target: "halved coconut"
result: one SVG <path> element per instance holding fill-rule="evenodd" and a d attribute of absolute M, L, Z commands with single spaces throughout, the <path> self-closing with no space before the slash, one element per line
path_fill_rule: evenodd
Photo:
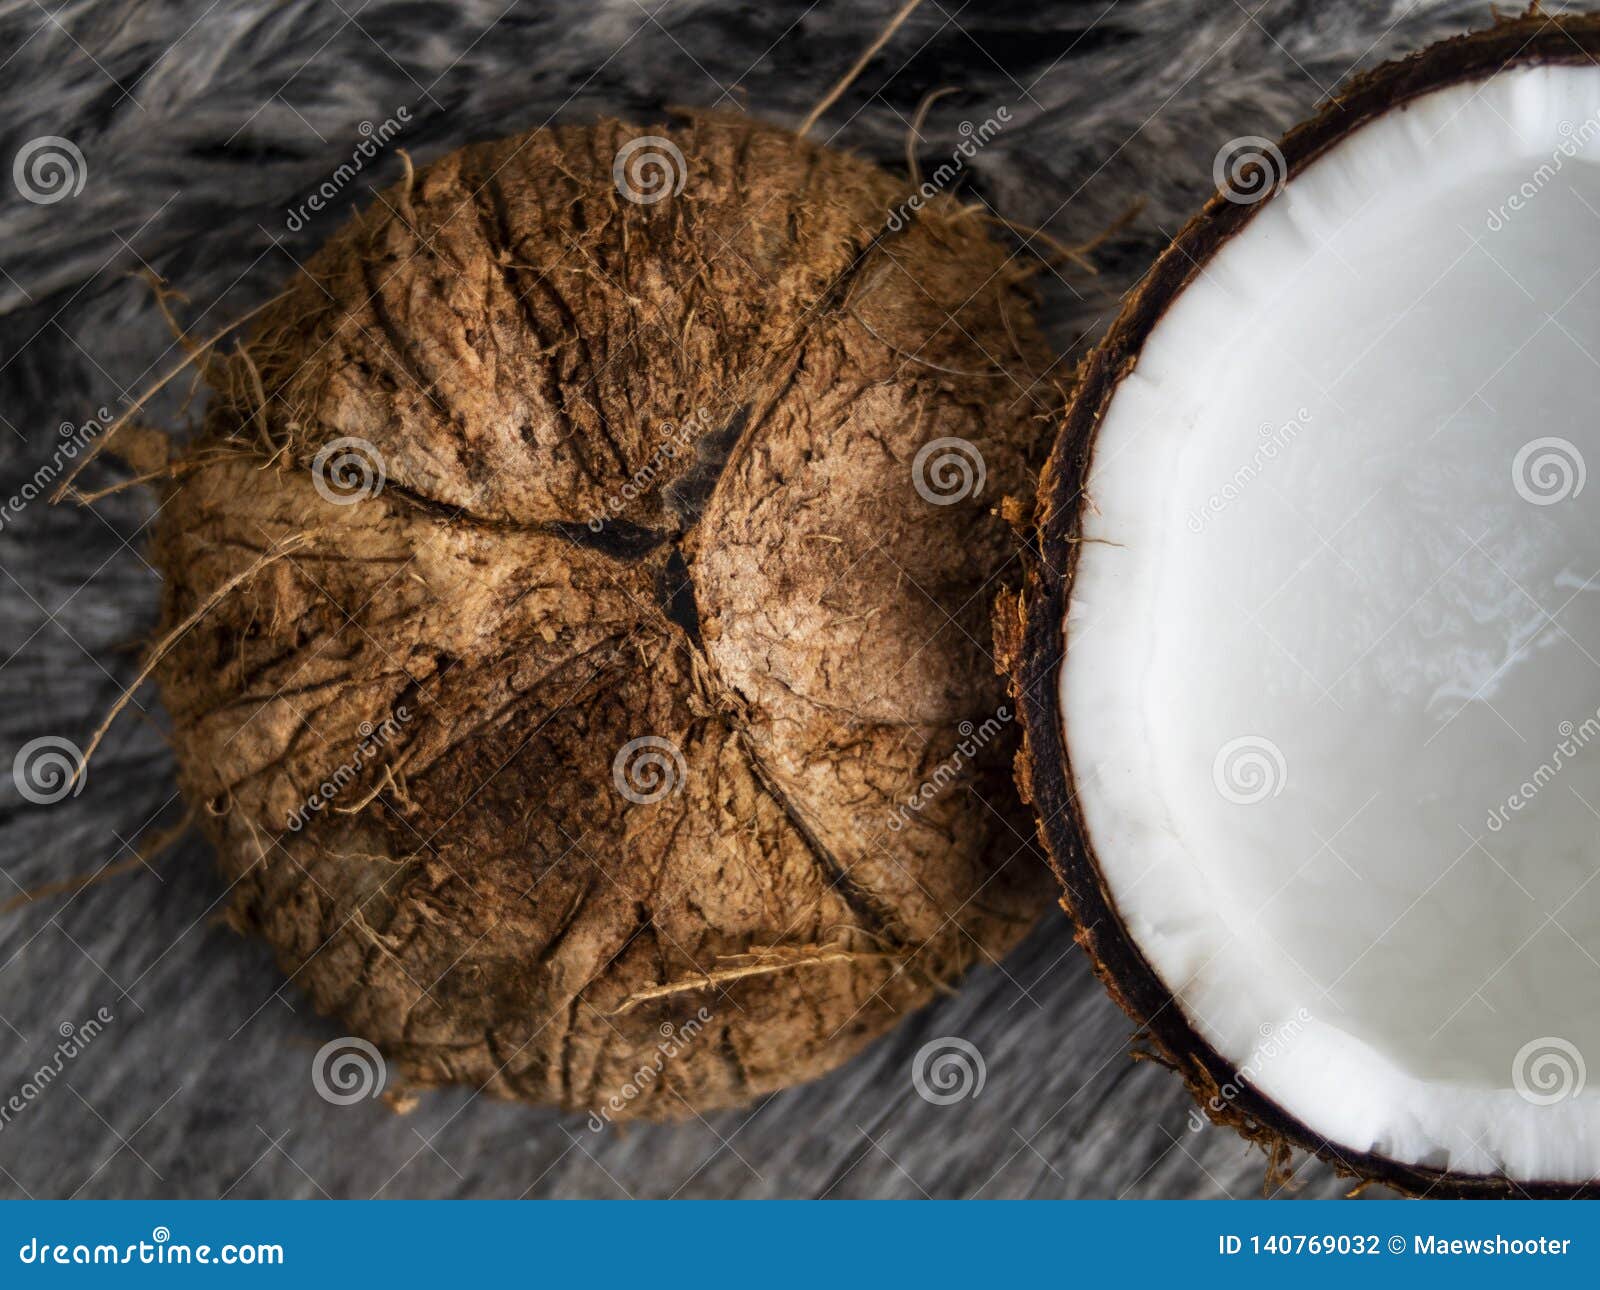
<path fill-rule="evenodd" d="M 1015 676 L 1029 743 L 1019 765 L 1083 940 L 1106 984 L 1219 1122 L 1229 1122 L 1282 1156 L 1298 1144 L 1356 1175 L 1416 1192 L 1568 1194 L 1592 1190 L 1600 1163 L 1600 483 L 1584 488 L 1600 453 L 1600 23 L 1529 15 L 1367 74 L 1279 145 L 1246 139 L 1218 156 L 1219 191 L 1154 266 L 1088 362 L 1042 485 L 1034 573 L 1023 600 L 1000 605 L 1000 646 Z"/>

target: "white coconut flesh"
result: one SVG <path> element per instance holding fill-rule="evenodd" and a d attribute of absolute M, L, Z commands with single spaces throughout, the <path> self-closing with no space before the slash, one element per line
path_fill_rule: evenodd
<path fill-rule="evenodd" d="M 1436 91 L 1367 123 L 1282 186 L 1172 304 L 1113 396 L 1094 444 L 1061 681 L 1064 733 L 1084 827 L 1119 917 L 1194 1029 L 1248 1083 L 1333 1147 L 1461 1173 L 1576 1182 L 1600 1174 L 1600 481 L 1600 373 L 1600 68 L 1544 67 Z"/>

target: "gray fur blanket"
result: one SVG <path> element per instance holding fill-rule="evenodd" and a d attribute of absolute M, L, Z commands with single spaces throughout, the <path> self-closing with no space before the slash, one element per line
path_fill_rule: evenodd
<path fill-rule="evenodd" d="M 0 900 L 85 875 L 102 880 L 0 913 L 0 1109 L 0 1194 L 19 1196 L 923 1197 L 1252 1196 L 1261 1192 L 1265 1161 L 1227 1132 L 1189 1127 L 1189 1103 L 1174 1076 L 1128 1059 L 1129 1023 L 1089 975 L 1064 916 L 1053 912 L 1002 966 L 982 971 L 828 1079 L 704 1121 L 592 1133 L 581 1119 L 453 1091 L 429 1095 L 407 1116 L 371 1100 L 336 1106 L 312 1091 L 312 1057 L 339 1029 L 313 1013 L 259 945 L 234 936 L 218 919 L 223 891 L 204 846 L 191 837 L 145 865 L 133 843 L 181 816 L 159 710 L 147 686 L 110 734 L 80 795 L 37 806 L 0 773 Z M 610 114 L 651 122 L 671 105 L 713 106 L 796 124 L 889 19 L 899 1 L 424 0 L 0 0 L 0 498 L 16 497 L 85 422 L 119 410 L 180 357 L 143 273 L 158 273 L 186 298 L 171 305 L 201 335 L 261 301 L 348 213 L 401 171 L 392 145 L 323 201 L 326 182 L 387 121 L 417 159 L 546 122 Z M 1107 321 L 1119 296 L 1210 189 L 1213 154 L 1233 136 L 1281 133 L 1355 70 L 1490 18 L 1482 0 L 927 0 L 828 113 L 815 136 L 900 167 L 919 101 L 944 85 L 916 148 L 934 166 L 961 141 L 960 125 L 1006 106 L 1011 123 L 969 163 L 965 184 L 999 212 L 1069 243 L 1085 241 L 1142 198 L 1140 213 L 1098 253 L 1101 274 L 1045 273 L 1047 321 L 1060 352 L 1075 357 Z M 0 539 L 0 753 L 5 762 L 41 737 L 82 743 L 134 672 L 157 611 L 158 579 L 141 554 L 148 503 L 127 492 L 80 509 L 31 500 L 4 510 Z M 913 1091 L 911 1061 L 926 1042 L 949 1035 L 976 1046 L 988 1076 L 979 1097 L 936 1106 Z M 1338 1195 L 1343 1185 L 1317 1162 L 1303 1162 L 1287 1195 Z M 151 409 L 170 423 L 185 415 L 180 380 Z"/>

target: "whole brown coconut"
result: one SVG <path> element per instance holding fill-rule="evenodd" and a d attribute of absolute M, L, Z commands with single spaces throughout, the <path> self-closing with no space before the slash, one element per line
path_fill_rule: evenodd
<path fill-rule="evenodd" d="M 198 439 L 173 463 L 153 546 L 175 642 L 158 665 L 185 791 L 202 811 L 232 891 L 232 921 L 270 941 L 291 978 L 420 1086 L 456 1082 L 614 1118 L 679 1116 L 735 1103 L 829 1071 L 965 970 L 1017 942 L 1041 908 L 1044 875 L 1008 781 L 1010 712 L 987 653 L 986 603 L 1013 568 L 998 499 L 1030 486 L 1049 364 L 1012 263 L 975 216 L 942 197 L 905 219 L 905 185 L 869 165 L 747 121 L 698 117 L 650 136 L 616 123 L 540 131 L 451 153 L 388 192 L 318 253 L 232 355 L 205 364 L 215 395 Z"/>

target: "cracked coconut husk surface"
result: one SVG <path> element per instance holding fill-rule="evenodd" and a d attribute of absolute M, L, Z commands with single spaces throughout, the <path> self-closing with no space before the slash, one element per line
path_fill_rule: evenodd
<path fill-rule="evenodd" d="M 1266 205 L 1232 202 L 1219 192 L 1186 224 L 1128 297 L 1106 336 L 1079 367 L 1069 407 L 1041 477 L 1032 523 L 1017 515 L 1031 552 L 1021 592 L 1002 592 L 995 602 L 996 655 L 1010 679 L 1024 729 L 1014 768 L 1020 793 L 1035 808 L 1038 835 L 1063 890 L 1061 905 L 1075 921 L 1077 938 L 1106 992 L 1138 1026 L 1134 1056 L 1175 1071 L 1212 1122 L 1232 1129 L 1267 1154 L 1266 1190 L 1276 1190 L 1289 1178 L 1296 1149 L 1317 1156 L 1362 1188 L 1377 1182 L 1410 1196 L 1593 1198 L 1600 1186 L 1460 1174 L 1337 1146 L 1259 1092 L 1198 1031 L 1143 953 L 1108 890 L 1076 800 L 1078 790 L 1064 734 L 1058 677 L 1067 653 L 1065 630 L 1086 509 L 1094 505 L 1088 484 L 1096 436 L 1120 382 L 1136 368 L 1144 343 L 1183 290 L 1205 271 L 1212 256 Z M 1600 17 L 1548 15 L 1534 11 L 1437 44 L 1353 78 L 1316 115 L 1287 133 L 1281 141 L 1285 182 L 1372 119 L 1432 90 L 1487 77 L 1508 68 L 1551 63 L 1588 63 L 1600 55 Z"/>
<path fill-rule="evenodd" d="M 159 661 L 181 774 L 232 885 L 232 922 L 269 940 L 297 986 L 396 1061 L 412 1085 L 465 1082 L 512 1097 L 663 1118 L 729 1105 L 829 1070 L 968 968 L 1014 945 L 1044 905 L 1041 865 L 1008 782 L 1011 750 L 1001 738 L 979 751 L 969 782 L 892 825 L 895 810 L 1006 698 L 987 655 L 989 598 L 1013 561 L 995 499 L 1029 488 L 1053 394 L 1018 270 L 975 217 L 942 198 L 894 233 L 885 227 L 906 186 L 865 163 L 744 121 L 696 116 L 667 132 L 686 160 L 683 191 L 654 204 L 626 201 L 613 181 L 613 157 L 638 131 L 614 123 L 540 131 L 451 153 L 388 192 L 317 254 L 233 353 L 204 364 L 215 394 L 200 435 L 172 464 L 151 553 L 167 577 L 165 624 L 180 625 L 236 579 Z M 982 494 L 933 505 L 912 486 L 916 450 L 941 437 L 968 440 L 987 474 Z M 350 436 L 384 469 L 382 490 L 354 501 L 325 497 L 317 454 Z M 323 808 L 301 809 L 324 781 L 342 788 Z M 359 751 L 373 729 L 391 734 L 377 757 Z M 678 1033 L 683 1051 L 660 1063 L 662 1037 Z M 634 764 L 625 745 L 662 740 Z"/>

